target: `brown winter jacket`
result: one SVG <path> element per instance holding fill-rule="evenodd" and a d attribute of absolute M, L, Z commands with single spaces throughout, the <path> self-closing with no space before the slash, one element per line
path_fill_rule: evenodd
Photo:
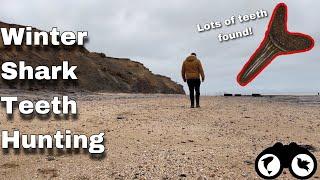
<path fill-rule="evenodd" d="M 200 74 L 203 81 L 205 77 L 204 72 L 200 61 L 196 56 L 190 55 L 192 56 L 187 57 L 185 61 L 183 63 L 181 73 L 182 73 L 182 77 L 184 80 L 191 79 L 200 79 Z"/>

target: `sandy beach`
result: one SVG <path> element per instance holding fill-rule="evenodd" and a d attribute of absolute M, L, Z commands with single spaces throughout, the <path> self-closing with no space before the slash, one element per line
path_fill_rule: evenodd
<path fill-rule="evenodd" d="M 67 95 L 77 100 L 79 114 L 77 118 L 58 119 L 53 117 L 46 119 L 35 118 L 31 119 L 22 118 L 17 111 L 13 118 L 8 120 L 3 106 L 0 110 L 0 130 L 10 130 L 18 129 L 24 134 L 53 134 L 58 129 L 62 130 L 69 129 L 74 133 L 82 133 L 88 135 L 100 132 L 105 132 L 105 142 L 106 152 L 105 157 L 100 158 L 91 156 L 83 151 L 78 152 L 29 153 L 22 152 L 16 154 L 11 148 L 8 154 L 3 152 L 0 157 L 0 179 L 76 179 L 80 180 L 95 179 L 244 179 L 260 179 L 254 169 L 254 162 L 256 157 L 261 151 L 277 142 L 287 144 L 291 142 L 308 145 L 315 147 L 314 154 L 319 161 L 320 154 L 317 150 L 320 146 L 320 126 L 319 97 L 312 96 L 306 97 L 287 96 L 265 97 L 225 97 L 213 96 L 201 97 L 201 109 L 190 109 L 187 96 L 181 95 L 162 95 L 90 93 L 73 93 Z M 18 92 L 13 92 L 1 90 L 0 95 L 5 96 L 16 93 L 20 99 L 48 99 L 56 94 L 49 92 Z M 286 168 L 279 179 L 293 179 L 290 173 Z M 320 178 L 319 170 L 313 178 Z"/>

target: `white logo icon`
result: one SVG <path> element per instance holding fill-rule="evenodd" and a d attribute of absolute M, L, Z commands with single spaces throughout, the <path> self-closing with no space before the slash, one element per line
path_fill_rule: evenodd
<path fill-rule="evenodd" d="M 290 171 L 297 177 L 301 178 L 305 178 L 314 173 L 315 167 L 315 163 L 313 158 L 306 154 L 298 154 L 298 155 L 294 157 L 291 163 Z"/>
<path fill-rule="evenodd" d="M 265 154 L 259 159 L 258 164 L 258 169 L 261 174 L 266 178 L 270 178 L 278 176 L 281 172 L 282 170 L 280 161 L 278 157 L 272 154 Z"/>

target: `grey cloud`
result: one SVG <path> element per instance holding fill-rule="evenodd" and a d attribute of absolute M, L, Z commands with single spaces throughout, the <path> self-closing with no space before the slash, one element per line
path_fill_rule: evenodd
<path fill-rule="evenodd" d="M 5 22 L 30 25 L 46 30 L 56 25 L 62 30 L 89 30 L 90 42 L 86 45 L 91 51 L 105 52 L 108 56 L 126 57 L 143 62 L 153 72 L 169 76 L 177 82 L 182 83 L 180 76 L 180 67 L 183 60 L 191 51 L 197 52 L 204 65 L 208 80 L 203 85 L 203 94 L 215 94 L 225 92 L 240 92 L 244 93 L 259 92 L 263 93 L 286 92 L 315 92 L 320 90 L 320 79 L 318 75 L 320 64 L 318 56 L 319 48 L 318 44 L 311 52 L 278 58 L 261 74 L 250 84 L 246 87 L 240 87 L 236 81 L 236 75 L 262 40 L 273 9 L 279 1 L 261 0 L 262 1 L 244 0 L 235 1 L 231 0 L 218 1 L 206 0 L 195 1 L 189 0 L 155 1 L 139 0 L 134 1 L 126 0 L 111 1 L 93 0 L 50 1 L 34 0 L 25 1 L 9 0 L 4 0 L 0 9 L 1 20 Z M 320 3 L 316 0 L 286 0 L 289 10 L 289 29 L 293 31 L 300 31 L 312 35 L 318 43 L 317 33 L 319 26 L 316 22 L 317 13 Z M 263 19 L 214 30 L 202 33 L 196 32 L 196 25 L 214 21 L 221 21 L 233 15 L 252 13 L 260 9 L 268 10 L 270 17 Z M 242 30 L 247 27 L 252 27 L 254 32 L 253 36 L 223 43 L 217 42 L 217 34 L 226 33 Z"/>

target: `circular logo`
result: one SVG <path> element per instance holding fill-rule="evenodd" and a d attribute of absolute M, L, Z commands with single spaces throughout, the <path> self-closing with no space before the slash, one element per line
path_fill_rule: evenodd
<path fill-rule="evenodd" d="M 317 164 L 315 157 L 313 155 L 305 154 L 297 154 L 292 160 L 289 169 L 293 176 L 299 179 L 306 179 L 312 177 L 316 171 L 317 167 L 316 168 Z"/>
<path fill-rule="evenodd" d="M 268 179 L 273 179 L 277 177 L 281 174 L 283 167 L 282 169 L 281 163 L 278 157 L 273 154 L 265 154 L 256 160 L 256 170 L 259 175 L 263 178 Z"/>

